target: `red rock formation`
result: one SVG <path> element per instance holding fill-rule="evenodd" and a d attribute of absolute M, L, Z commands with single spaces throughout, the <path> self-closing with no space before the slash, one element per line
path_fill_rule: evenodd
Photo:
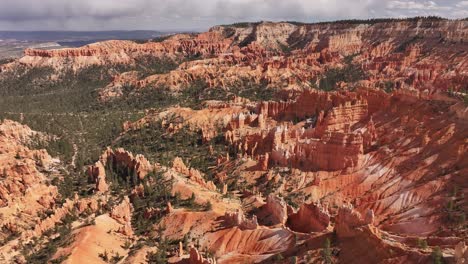
<path fill-rule="evenodd" d="M 326 208 L 324 208 L 319 204 L 303 204 L 296 213 L 290 214 L 288 217 L 287 226 L 292 230 L 298 232 L 306 233 L 313 232 L 319 232 L 325 230 L 328 226 L 330 222 L 330 216 Z"/>
<path fill-rule="evenodd" d="M 278 258 L 297 257 L 298 262 L 318 262 L 324 239 L 332 237 L 329 227 L 333 225 L 337 235 L 332 246 L 333 258 L 342 263 L 428 263 L 433 246 L 442 247 L 445 262 L 466 262 L 466 226 L 453 220 L 465 219 L 467 187 L 468 147 L 467 111 L 465 106 L 439 92 L 453 87 L 456 92 L 465 89 L 468 81 L 466 47 L 467 21 L 417 20 L 363 24 L 347 23 L 305 25 L 286 23 L 257 23 L 244 27 L 215 27 L 207 33 L 195 35 L 178 35 L 159 43 L 136 44 L 130 41 L 113 41 L 94 44 L 82 48 L 51 51 L 26 50 L 26 57 L 1 69 L 3 74 L 21 63 L 29 67 L 51 66 L 57 69 L 68 68 L 76 70 L 92 65 L 134 64 L 143 56 L 162 57 L 176 60 L 199 55 L 199 60 L 187 61 L 171 72 L 139 78 L 137 71 L 117 75 L 112 83 L 100 91 L 101 100 L 123 96 L 122 86 L 127 82 L 136 88 L 132 93 L 161 86 L 177 91 L 198 80 L 203 80 L 207 87 L 231 92 L 239 86 L 277 88 L 284 101 L 255 102 L 236 97 L 233 101 L 209 101 L 199 110 L 177 107 L 165 111 L 153 110 L 137 122 L 123 124 L 127 134 L 152 122 L 160 122 L 169 134 L 185 126 L 201 133 L 206 144 L 223 128 L 226 142 L 237 151 L 236 155 L 223 154 L 215 158 L 220 171 L 216 178 L 223 186 L 222 194 L 231 194 L 227 198 L 218 193 L 213 182 L 205 182 L 202 172 L 186 166 L 178 157 L 164 175 L 175 179 L 173 192 L 182 190 L 184 198 L 196 192 L 197 202 L 213 202 L 213 209 L 208 211 L 190 211 L 183 208 L 145 208 L 144 215 L 148 220 L 157 215 L 171 238 L 180 239 L 186 235 L 194 235 L 202 247 L 213 253 L 220 263 L 243 263 L 274 262 Z M 47 185 L 41 170 L 53 164 L 46 152 L 29 150 L 24 146 L 34 132 L 8 121 L 0 130 L 0 168 L 7 168 L 0 176 L 0 227 L 15 231 L 35 228 L 24 233 L 27 239 L 52 228 L 71 210 L 98 210 L 96 197 L 107 198 L 106 168 L 118 166 L 141 179 L 154 168 L 144 157 L 119 150 L 108 149 L 88 172 L 96 184 L 97 193 L 89 201 L 78 197 L 73 201 L 68 201 L 51 216 L 42 220 L 16 217 L 16 211 L 35 217 L 46 209 L 54 208 L 56 189 Z M 337 82 L 338 91 L 326 92 L 310 89 L 328 69 L 347 67 L 350 59 L 367 74 L 366 78 L 355 83 Z M 108 214 L 120 223 L 118 231 L 131 236 L 131 202 L 126 198 Z M 193 248 L 181 263 L 212 263 Z M 273 185 L 275 189 L 265 203 L 255 196 Z M 302 206 L 296 212 L 277 194 Z M 428 242 L 428 250 L 419 248 L 416 241 L 423 238 Z M 131 195 L 145 195 L 142 186 L 136 186 Z M 312 201 L 329 205 L 329 210 L 316 205 Z M 176 116 L 179 121 L 169 121 L 169 116 Z M 244 188 L 238 191 L 232 181 Z"/>
<path fill-rule="evenodd" d="M 289 248 L 293 248 L 295 244 L 294 239 L 294 234 L 289 230 L 276 228 L 272 229 L 266 228 L 259 228 L 252 230 L 241 230 L 240 228 L 234 227 L 206 234 L 203 241 L 214 241 L 207 244 L 208 250 L 214 253 L 220 263 L 244 263 L 242 262 L 254 263 L 259 261 L 263 261 L 275 254 L 284 251 Z"/>
<path fill-rule="evenodd" d="M 320 39 L 320 42 L 317 44 L 316 49 L 321 50 L 328 49 L 329 52 L 334 52 L 339 53 L 344 56 L 351 55 L 359 53 L 363 45 L 363 40 L 358 31 L 349 31 L 351 32 L 346 32 L 342 34 L 330 35 Z"/>
<path fill-rule="evenodd" d="M 133 209 L 133 207 L 128 197 L 126 196 L 120 204 L 113 208 L 110 214 L 111 217 L 117 221 L 122 224 L 124 224 L 131 221 L 131 217 Z"/>
<path fill-rule="evenodd" d="M 460 65 L 467 65 L 466 57 L 460 56 L 453 57 L 452 65 L 459 65 L 451 71 L 448 63 L 434 63 L 441 54 L 454 54 L 462 49 L 461 44 L 448 48 L 440 42 L 440 38 L 454 38 L 446 35 L 443 28 L 457 28 L 457 41 L 466 41 L 466 24 L 458 22 L 433 24 L 423 30 L 430 32 L 423 37 L 415 30 L 416 26 L 407 22 L 358 27 L 354 25 L 343 25 L 339 28 L 335 25 L 294 26 L 282 23 L 275 24 L 263 23 L 247 29 L 216 27 L 211 30 L 223 34 L 233 31 L 237 44 L 247 39 L 252 40 L 251 44 L 243 48 L 232 47 L 232 54 L 224 54 L 213 60 L 192 62 L 181 69 L 166 75 L 150 77 L 145 82 L 169 83 L 177 87 L 196 79 L 202 79 L 211 87 L 227 87 L 243 80 L 247 79 L 258 84 L 265 80 L 270 86 L 285 87 L 293 84 L 306 82 L 324 72 L 318 65 L 326 64 L 336 68 L 342 56 L 363 53 L 354 60 L 373 75 L 368 80 L 368 87 L 377 87 L 390 80 L 394 80 L 396 88 L 412 85 L 420 89 L 447 89 L 450 84 L 456 89 L 462 89 L 468 77 L 461 69 Z M 280 50 L 282 44 L 296 50 L 290 54 L 272 58 L 275 54 L 264 50 L 273 49 Z M 305 43 L 305 48 L 296 47 L 287 43 Z M 245 66 L 255 64 L 260 66 L 250 68 Z M 209 65 L 216 65 L 215 70 Z M 403 43 L 409 43 L 406 48 Z M 391 27 L 390 31 L 384 27 Z M 229 67 L 234 64 L 235 68 Z M 403 52 L 398 51 L 403 48 Z"/>
<path fill-rule="evenodd" d="M 158 57 L 169 56 L 211 56 L 223 53 L 228 49 L 232 41 L 222 37 L 219 33 L 213 32 L 208 32 L 193 37 L 186 35 L 176 35 L 162 42 L 150 42 L 142 44 L 138 44 L 132 41 L 116 41 L 114 40 L 91 44 L 80 48 L 51 50 L 25 49 L 25 55 L 20 61 L 20 63 L 32 66 L 53 66 L 59 68 L 72 66 L 74 70 L 92 65 L 115 64 L 133 64 L 140 56 L 154 56 Z"/>
<path fill-rule="evenodd" d="M 45 150 L 33 150 L 27 147 L 33 142 L 33 136 L 44 136 L 37 132 L 33 131 L 28 127 L 9 120 L 5 120 L 0 123 L 0 216 L 0 231 L 0 239 L 6 238 L 7 234 L 6 230 L 18 233 L 34 228 L 36 219 L 47 210 L 54 208 L 58 192 L 57 187 L 49 184 L 47 177 L 42 173 L 49 172 L 54 162 Z M 31 216 L 25 218 L 23 214 Z"/>
<path fill-rule="evenodd" d="M 169 214 L 173 212 L 174 210 L 170 202 L 168 202 L 167 205 L 166 209 L 166 213 Z"/>
<path fill-rule="evenodd" d="M 466 89 L 468 76 L 464 70 L 468 62 L 464 53 L 464 44 L 467 40 L 467 29 L 465 21 L 440 21 L 420 20 L 357 25 L 353 24 L 330 24 L 296 25 L 285 23 L 262 23 L 243 28 L 224 26 L 214 27 L 209 32 L 196 35 L 176 35 L 162 42 L 151 42 L 140 44 L 130 41 L 109 41 L 98 43 L 75 49 L 45 50 L 27 49 L 23 58 L 18 62 L 32 66 L 53 66 L 57 68 L 66 67 L 77 69 L 92 65 L 119 64 L 135 64 L 140 56 L 167 57 L 171 58 L 182 57 L 201 56 L 200 60 L 184 63 L 177 69 L 169 73 L 150 76 L 142 80 L 136 80 L 132 77 L 131 83 L 139 88 L 163 85 L 179 89 L 196 80 L 204 80 L 209 87 L 231 87 L 243 82 L 248 83 L 265 84 L 269 87 L 302 87 L 312 79 L 321 76 L 325 68 L 342 67 L 344 56 L 357 55 L 353 60 L 369 73 L 365 83 L 367 88 L 380 87 L 390 83 L 395 89 L 412 87 L 422 90 L 446 90 L 452 88 L 456 90 Z M 101 94 L 101 99 L 105 100 L 122 95 L 120 85 L 111 84 Z M 284 52 L 285 47 L 292 52 Z M 442 62 L 439 58 L 449 58 Z"/>
<path fill-rule="evenodd" d="M 458 264 L 466 263 L 468 260 L 468 252 L 467 247 L 465 244 L 465 242 L 459 242 L 455 248 L 455 252 L 454 256 L 455 260 L 455 263 Z"/>
<path fill-rule="evenodd" d="M 260 223 L 267 225 L 285 225 L 287 221 L 288 215 L 287 205 L 285 201 L 281 198 L 271 193 L 267 198 L 266 204 L 259 208 L 259 212 L 257 214 L 258 220 L 259 218 Z"/>
<path fill-rule="evenodd" d="M 143 179 L 149 172 L 153 170 L 153 166 L 149 162 L 144 156 L 139 154 L 134 157 L 132 153 L 128 152 L 121 148 L 114 150 L 108 148 L 101 156 L 99 160 L 94 165 L 89 167 L 87 172 L 89 177 L 96 183 L 96 191 L 102 193 L 107 192 L 109 188 L 106 179 L 106 166 L 109 166 L 113 169 L 118 168 L 122 168 L 127 170 L 131 174 L 130 176 L 134 175 L 140 179 Z"/>
<path fill-rule="evenodd" d="M 359 212 L 354 209 L 352 205 L 345 205 L 340 208 L 336 217 L 335 225 L 335 229 L 338 236 L 343 238 L 350 237 L 354 237 L 354 229 L 367 225 L 373 225 L 374 219 L 374 214 L 372 210 L 369 210 L 363 217 Z"/>
<path fill-rule="evenodd" d="M 112 164 L 119 166 L 123 166 L 129 169 L 135 173 L 142 180 L 149 172 L 153 170 L 153 166 L 149 162 L 142 154 L 138 154 L 134 157 L 132 153 L 128 152 L 121 148 L 116 149 L 114 151 L 109 148 L 107 150 L 100 159 L 108 162 L 112 161 Z M 105 161 L 103 164 L 107 164 Z"/>
<path fill-rule="evenodd" d="M 108 101 L 114 98 L 123 96 L 124 94 L 123 90 L 125 85 L 135 85 L 138 79 L 138 72 L 136 71 L 132 71 L 130 72 L 125 72 L 125 73 L 114 76 L 112 82 L 102 89 L 99 93 L 99 99 L 102 101 Z"/>
<path fill-rule="evenodd" d="M 312 91 L 305 91 L 296 101 L 282 102 L 263 102 L 259 106 L 260 115 L 256 116 L 254 120 L 262 118 L 262 122 L 248 124 L 255 128 L 246 133 L 238 125 L 234 125 L 235 119 L 231 122 L 225 135 L 226 140 L 235 146 L 240 152 L 258 158 L 260 168 L 264 169 L 268 164 L 272 165 L 289 166 L 306 170 L 324 170 L 333 171 L 345 169 L 358 169 L 361 165 L 365 148 L 372 144 L 377 138 L 371 121 L 367 130 L 361 131 L 352 131 L 353 126 L 368 119 L 368 115 L 370 111 L 378 101 L 373 98 L 371 106 L 366 100 L 357 99 L 366 96 L 364 92 L 354 93 L 327 93 Z M 270 119 L 264 120 L 269 117 L 279 121 L 286 119 L 305 118 L 309 116 L 315 118 L 315 124 L 306 122 L 303 126 L 280 125 L 275 127 L 276 122 Z M 256 127 L 255 124 L 266 123 L 271 127 L 268 131 L 264 125 Z M 322 106 L 327 112 L 319 111 Z M 386 101 L 383 95 L 380 101 Z"/>
<path fill-rule="evenodd" d="M 237 212 L 226 212 L 225 216 L 224 217 L 224 222 L 225 220 L 227 226 L 237 226 L 242 229 L 254 229 L 258 228 L 258 224 L 257 217 L 253 215 L 252 219 L 248 219 L 246 218 L 244 212 L 239 209 L 235 211 Z"/>
<path fill-rule="evenodd" d="M 81 199 L 76 195 L 73 200 L 67 199 L 63 205 L 59 208 L 55 209 L 53 214 L 42 220 L 37 223 L 36 224 L 33 230 L 29 230 L 21 235 L 25 239 L 29 239 L 33 237 L 39 237 L 45 232 L 56 227 L 62 220 L 66 216 L 73 212 L 76 208 L 78 215 L 88 210 L 91 212 L 95 212 L 99 210 L 98 202 L 95 198 Z"/>
<path fill-rule="evenodd" d="M 183 162 L 181 158 L 177 157 L 174 160 L 173 164 L 173 168 L 175 171 L 185 175 L 185 176 L 189 177 L 189 179 L 203 187 L 209 189 L 207 190 L 216 191 L 217 189 L 216 185 L 211 181 L 206 182 L 203 177 L 200 171 L 197 170 L 193 168 L 188 169 L 184 163 Z"/>
<path fill-rule="evenodd" d="M 132 216 L 133 208 L 132 204 L 131 204 L 129 199 L 126 195 L 122 202 L 111 210 L 110 214 L 110 218 L 111 217 L 121 224 L 122 224 L 118 231 L 123 234 L 127 236 L 133 236 L 133 231 L 131 225 Z"/>
<path fill-rule="evenodd" d="M 30 231 L 22 234 L 26 238 L 28 238 L 34 236 L 39 236 L 43 234 L 44 232 L 53 228 L 74 208 L 75 204 L 75 202 L 71 200 L 67 200 L 61 207 L 55 210 L 54 214 L 50 216 L 36 224 L 33 231 Z"/>
<path fill-rule="evenodd" d="M 190 256 L 187 262 L 185 263 L 192 264 L 213 264 L 217 263 L 216 260 L 209 258 L 205 258 L 200 254 L 196 248 L 192 247 L 190 249 L 189 257 Z"/>
<path fill-rule="evenodd" d="M 96 184 L 96 188 L 95 188 L 97 192 L 104 193 L 108 191 L 109 187 L 106 181 L 106 175 L 105 168 L 101 161 L 97 161 L 94 165 L 88 168 L 88 173 L 89 177 L 93 179 L 93 180 Z"/>
<path fill-rule="evenodd" d="M 439 245 L 446 250 L 445 255 L 453 255 L 452 249 L 460 242 L 461 231 L 450 230 L 444 208 L 447 203 L 446 195 L 454 184 L 465 191 L 466 185 L 461 176 L 467 166 L 466 153 L 466 124 L 462 109 L 451 100 L 418 92 L 416 96 L 402 90 L 393 94 L 388 94 L 372 89 L 357 89 L 353 92 L 338 92 L 326 93 L 315 91 L 300 92 L 297 99 L 284 102 L 267 102 L 256 105 L 249 103 L 238 111 L 244 116 L 228 114 L 225 125 L 225 140 L 238 149 L 238 159 L 248 164 L 248 170 L 240 169 L 242 179 L 255 186 L 252 192 L 264 191 L 263 187 L 270 182 L 281 183 L 276 191 L 286 197 L 299 197 L 295 202 L 305 200 L 307 204 L 294 213 L 279 199 L 269 199 L 268 203 L 246 201 L 247 191 L 240 195 L 242 202 L 257 209 L 245 209 L 249 213 L 255 213 L 261 226 L 254 229 L 249 227 L 252 221 L 239 212 L 223 214 L 232 233 L 258 230 L 273 225 L 280 227 L 284 225 L 307 236 L 313 236 L 318 232 L 327 233 L 328 220 L 338 233 L 338 248 L 343 250 L 339 258 L 345 263 L 361 260 L 374 263 L 392 263 L 396 261 L 414 263 L 427 261 L 428 253 L 418 249 L 414 239 L 408 242 L 407 236 L 424 237 L 438 234 L 442 237 L 427 240 L 431 246 Z M 228 246 L 231 233 L 222 234 L 214 231 L 206 245 L 214 247 L 221 256 L 234 250 L 223 251 L 223 247 Z M 329 215 L 313 206 L 309 202 L 319 200 L 329 205 L 354 204 L 353 208 L 345 207 L 337 211 L 331 207 Z M 234 261 L 261 259 L 265 256 L 246 257 L 236 252 L 225 258 Z M 181 162 L 173 168 L 185 175 L 190 175 L 190 170 Z M 215 109 L 240 107 L 234 102 L 227 102 Z M 217 160 L 219 167 L 237 160 L 231 156 L 228 163 L 225 158 Z M 204 121 L 219 113 L 205 111 Z M 220 174 L 221 183 L 229 180 L 230 174 Z M 457 198 L 457 208 L 466 208 L 466 203 Z M 279 164 L 281 170 L 287 175 L 277 176 L 276 168 Z M 149 115 L 145 120 L 153 120 L 154 116 Z M 368 247 L 377 249 L 368 253 Z M 171 109 L 168 114 L 179 110 Z M 246 157 L 255 159 L 256 163 Z M 322 240 L 318 248 L 323 246 Z M 285 181 L 277 180 L 283 177 Z"/>

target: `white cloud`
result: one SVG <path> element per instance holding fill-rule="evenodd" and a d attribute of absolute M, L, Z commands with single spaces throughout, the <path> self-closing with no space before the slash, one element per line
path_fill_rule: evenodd
<path fill-rule="evenodd" d="M 388 2 L 387 7 L 390 9 L 406 9 L 427 10 L 435 10 L 444 9 L 447 7 L 440 6 L 436 3 L 433 1 L 418 2 L 414 1 L 392 1 Z"/>
<path fill-rule="evenodd" d="M 458 7 L 463 8 L 468 8 L 468 1 L 461 1 L 455 5 Z"/>

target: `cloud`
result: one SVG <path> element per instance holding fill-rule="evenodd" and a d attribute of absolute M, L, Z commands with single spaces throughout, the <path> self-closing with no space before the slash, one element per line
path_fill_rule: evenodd
<path fill-rule="evenodd" d="M 7 3 L 2 3 L 2 7 L 0 10 L 0 20 L 11 20 L 13 21 L 45 19 L 66 19 L 78 17 L 91 17 L 96 18 L 109 19 L 123 16 L 136 15 L 144 11 L 149 1 L 96 0 L 95 1 L 85 0 L 78 1 L 60 0 L 43 0 L 39 1 L 35 0 L 0 0 L 1 1 L 7 1 Z"/>
<path fill-rule="evenodd" d="M 468 1 L 461 1 L 455 5 L 458 7 L 461 8 L 468 8 Z"/>
<path fill-rule="evenodd" d="M 460 15 L 466 13 L 468 8 L 467 1 L 451 0 L 342 0 L 78 0 L 0 0 L 0 29 L 6 30 L 29 29 L 59 29 L 96 30 L 119 29 L 158 29 L 162 30 L 187 29 L 205 29 L 212 25 L 242 21 L 273 20 L 271 21 L 290 20 L 307 22 L 356 18 L 361 18 L 421 15 L 433 14 L 452 17 L 456 14 Z"/>
<path fill-rule="evenodd" d="M 435 2 L 431 1 L 424 2 L 408 1 L 390 1 L 386 6 L 390 9 L 415 9 L 424 10 L 437 9 L 437 5 Z"/>

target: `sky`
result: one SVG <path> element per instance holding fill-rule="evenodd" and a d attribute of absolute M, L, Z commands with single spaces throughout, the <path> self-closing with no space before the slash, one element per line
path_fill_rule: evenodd
<path fill-rule="evenodd" d="M 406 17 L 434 15 L 450 18 L 468 18 L 468 0 L 462 0 L 346 0 L 0 0 L 0 30 L 82 30 L 86 31 L 95 30 L 133 30 L 138 29 L 167 31 L 192 30 L 201 31 L 215 25 L 247 21 L 292 21 L 311 22 L 361 18 L 364 19 L 378 17 Z"/>

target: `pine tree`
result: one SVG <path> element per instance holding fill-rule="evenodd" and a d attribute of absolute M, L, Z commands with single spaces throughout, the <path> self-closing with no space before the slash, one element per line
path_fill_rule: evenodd
<path fill-rule="evenodd" d="M 212 203 L 210 201 L 207 201 L 206 205 L 205 203 L 205 210 L 207 211 L 211 211 L 212 209 Z"/>
<path fill-rule="evenodd" d="M 191 197 L 190 197 L 188 202 L 190 207 L 194 207 L 195 205 L 195 200 L 196 198 L 194 193 L 192 191 L 192 193 Z"/>
<path fill-rule="evenodd" d="M 326 238 L 328 239 L 325 240 L 324 247 L 321 253 L 322 253 L 322 257 L 325 263 L 329 264 L 332 263 L 331 253 L 331 249 L 330 248 L 331 244 L 330 239 Z"/>

